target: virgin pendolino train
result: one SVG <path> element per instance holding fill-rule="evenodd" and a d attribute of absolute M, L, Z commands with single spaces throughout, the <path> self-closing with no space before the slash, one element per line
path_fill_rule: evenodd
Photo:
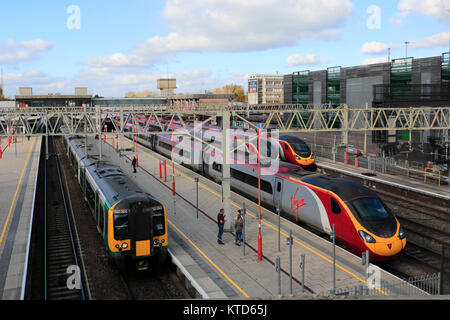
<path fill-rule="evenodd" d="M 261 143 L 264 144 L 268 140 L 272 143 L 274 147 L 278 148 L 279 155 L 281 160 L 290 163 L 296 164 L 308 170 L 316 171 L 315 159 L 314 155 L 308 145 L 301 139 L 297 137 L 289 135 L 282 135 L 276 139 L 264 135 L 261 139 Z M 221 127 L 209 125 L 204 125 L 202 128 L 202 138 L 208 140 L 214 139 L 216 142 L 220 142 L 222 136 Z M 172 123 L 163 119 L 150 119 L 146 116 L 142 115 L 136 115 L 137 120 L 141 126 L 145 126 L 149 122 L 150 127 L 154 126 L 156 129 L 161 124 L 171 127 Z M 232 133 L 241 136 L 254 136 L 255 134 L 254 130 L 231 129 Z M 251 142 L 247 142 L 247 146 L 250 152 L 257 150 L 255 144 Z M 173 121 L 174 130 L 182 128 L 179 121 Z M 191 122 L 185 122 L 184 125 L 193 129 L 195 125 Z M 120 124 L 118 120 L 116 124 Z"/>

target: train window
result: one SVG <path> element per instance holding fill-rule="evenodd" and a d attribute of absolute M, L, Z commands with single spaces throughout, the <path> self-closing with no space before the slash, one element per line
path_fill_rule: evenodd
<path fill-rule="evenodd" d="M 114 217 L 114 238 L 117 240 L 122 240 L 127 239 L 129 238 L 128 221 L 128 215 L 126 214 L 119 214 L 115 213 L 113 217 Z"/>
<path fill-rule="evenodd" d="M 91 187 L 88 181 L 86 181 L 86 197 L 91 208 L 93 211 L 95 208 L 95 195 L 92 188 Z"/>
<path fill-rule="evenodd" d="M 160 236 L 164 234 L 165 233 L 164 218 L 164 212 L 162 208 L 161 209 L 153 211 L 153 230 L 154 236 Z"/>
<path fill-rule="evenodd" d="M 100 230 L 103 234 L 104 226 L 104 218 L 106 214 L 107 216 L 108 212 L 107 208 L 104 208 L 104 210 L 100 210 L 100 220 L 99 218 L 100 223 L 99 224 Z"/>
<path fill-rule="evenodd" d="M 84 186 L 85 174 L 85 169 L 83 168 L 81 168 L 80 173 L 80 182 L 81 186 Z"/>
<path fill-rule="evenodd" d="M 381 220 L 388 218 L 390 214 L 386 210 L 381 201 L 377 198 L 371 197 L 373 198 L 361 198 L 353 201 L 352 203 L 361 219 L 374 221 Z"/>
<path fill-rule="evenodd" d="M 278 182 L 277 185 L 277 192 L 281 192 L 281 182 Z"/>
<path fill-rule="evenodd" d="M 231 169 L 231 177 L 243 182 L 255 188 L 258 188 L 258 178 L 247 174 L 238 170 L 234 169 Z M 272 194 L 273 194 L 272 184 L 262 179 L 261 180 L 261 190 L 267 193 Z"/>
<path fill-rule="evenodd" d="M 96 212 L 95 217 L 98 223 L 99 226 L 100 222 L 100 218 L 101 212 L 102 211 L 101 209 L 101 205 L 100 198 L 98 193 L 96 193 Z"/>
<path fill-rule="evenodd" d="M 160 141 L 159 144 L 159 146 L 167 150 L 172 151 L 172 145 L 162 141 Z"/>
<path fill-rule="evenodd" d="M 340 214 L 341 212 L 341 208 L 337 201 L 333 198 L 330 198 L 331 204 L 331 209 L 334 214 Z"/>
<path fill-rule="evenodd" d="M 212 166 L 212 167 L 215 171 L 222 172 L 222 164 L 217 164 L 215 161 Z"/>

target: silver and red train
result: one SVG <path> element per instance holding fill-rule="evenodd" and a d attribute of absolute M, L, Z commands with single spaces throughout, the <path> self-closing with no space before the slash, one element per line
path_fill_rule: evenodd
<path fill-rule="evenodd" d="M 261 171 L 261 200 L 264 205 L 271 208 L 279 209 L 285 214 L 294 218 L 299 222 L 307 225 L 325 234 L 330 234 L 334 225 L 337 241 L 354 254 L 359 255 L 368 250 L 370 254 L 370 261 L 380 261 L 394 259 L 401 256 L 406 245 L 406 238 L 405 233 L 399 222 L 389 209 L 373 191 L 358 183 L 342 178 L 308 171 L 295 164 L 279 162 L 274 166 L 276 159 L 265 158 L 262 162 Z M 220 144 L 216 141 L 193 150 L 190 140 L 176 139 L 166 134 L 150 134 L 147 136 L 139 136 L 138 142 L 161 154 L 170 157 L 176 155 L 177 160 L 187 166 L 218 182 L 222 180 L 222 162 Z M 245 158 L 241 154 L 235 157 L 231 166 L 231 185 L 233 189 L 254 199 L 258 198 L 258 169 L 255 161 L 250 160 L 256 156 L 251 154 Z M 290 146 L 294 143 L 289 139 Z"/>
<path fill-rule="evenodd" d="M 261 143 L 264 144 L 269 139 L 272 144 L 278 149 L 279 158 L 283 161 L 290 163 L 299 165 L 308 170 L 315 170 L 316 168 L 314 155 L 308 145 L 301 139 L 297 137 L 288 135 L 280 135 L 277 139 L 264 136 L 261 137 Z M 202 128 L 202 135 L 208 142 L 213 138 L 216 142 L 220 142 L 222 135 L 221 128 L 217 126 L 204 126 Z M 136 115 L 135 117 L 143 127 L 148 122 L 158 128 L 160 123 L 169 127 L 173 124 L 169 121 L 165 121 L 162 119 L 150 119 L 150 122 L 147 116 L 141 115 Z M 231 129 L 240 136 L 255 136 L 254 130 L 245 131 L 240 129 Z M 247 142 L 246 145 L 250 153 L 257 153 L 257 148 L 253 142 Z M 173 125 L 175 129 L 183 128 L 178 121 L 174 121 Z M 184 123 L 189 127 L 194 128 L 194 124 L 190 123 Z M 129 124 L 127 125 L 131 127 L 133 125 Z"/>

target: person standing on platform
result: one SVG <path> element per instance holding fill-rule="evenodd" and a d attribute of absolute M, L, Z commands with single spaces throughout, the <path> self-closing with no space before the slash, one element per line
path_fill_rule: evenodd
<path fill-rule="evenodd" d="M 224 228 L 225 220 L 226 222 L 225 217 L 224 210 L 222 207 L 219 212 L 217 217 L 218 225 L 218 238 L 217 240 L 219 244 L 224 244 L 224 242 L 222 240 L 222 236 Z"/>
<path fill-rule="evenodd" d="M 135 172 L 136 174 L 136 157 L 133 157 L 132 164 L 134 174 Z"/>
<path fill-rule="evenodd" d="M 235 244 L 239 246 L 242 244 L 243 240 L 242 234 L 243 228 L 243 220 L 241 214 L 241 210 L 238 210 L 235 222 Z"/>

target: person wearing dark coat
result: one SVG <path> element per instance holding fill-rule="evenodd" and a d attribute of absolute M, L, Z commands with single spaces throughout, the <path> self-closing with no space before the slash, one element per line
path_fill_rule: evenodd
<path fill-rule="evenodd" d="M 136 174 L 136 164 L 137 160 L 136 162 L 136 157 L 133 157 L 132 164 L 134 174 L 135 172 Z"/>

